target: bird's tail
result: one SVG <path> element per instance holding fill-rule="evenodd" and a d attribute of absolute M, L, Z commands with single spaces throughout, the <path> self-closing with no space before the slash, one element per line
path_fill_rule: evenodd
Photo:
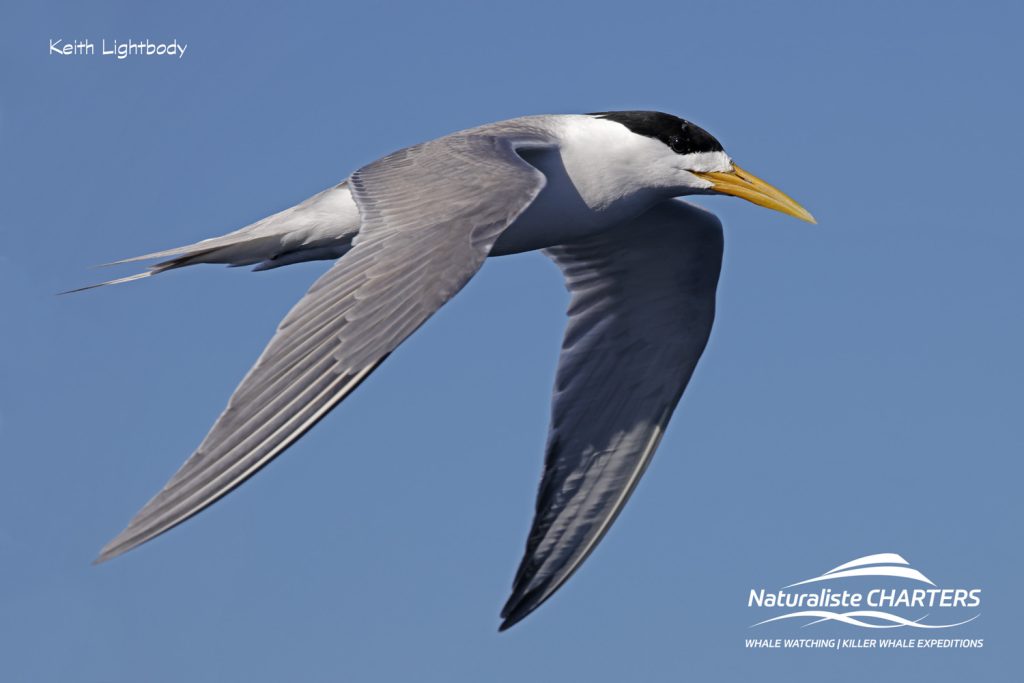
<path fill-rule="evenodd" d="M 117 284 L 141 279 L 153 275 L 154 271 L 146 271 L 128 276 L 114 279 L 65 291 L 59 292 L 60 295 L 75 293 L 108 285 Z"/>
<path fill-rule="evenodd" d="M 345 182 L 318 194 L 297 205 L 228 234 L 179 247 L 128 258 L 102 265 L 109 266 L 148 260 L 163 259 L 143 272 L 62 292 L 67 294 L 141 279 L 177 268 L 204 263 L 238 266 L 256 265 L 256 270 L 264 270 L 303 261 L 338 258 L 348 250 L 360 224 L 359 215 Z"/>
<path fill-rule="evenodd" d="M 114 266 L 128 263 L 174 256 L 174 258 L 162 261 L 148 267 L 146 271 L 65 291 L 59 294 L 69 294 L 105 286 L 138 280 L 170 270 L 199 263 L 221 263 L 235 266 L 250 265 L 265 260 L 268 247 L 272 250 L 275 245 L 269 242 L 280 244 L 281 238 L 245 236 L 233 233 L 223 236 L 172 249 L 136 256 L 104 264 L 100 267 Z"/>

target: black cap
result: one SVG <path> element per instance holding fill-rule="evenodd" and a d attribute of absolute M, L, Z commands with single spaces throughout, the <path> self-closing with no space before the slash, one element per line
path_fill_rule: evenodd
<path fill-rule="evenodd" d="M 723 152 L 723 146 L 709 133 L 693 123 L 666 113 L 651 111 L 618 111 L 616 112 L 597 112 L 590 115 L 620 123 L 639 135 L 658 139 L 679 154 L 686 154 L 702 152 Z"/>

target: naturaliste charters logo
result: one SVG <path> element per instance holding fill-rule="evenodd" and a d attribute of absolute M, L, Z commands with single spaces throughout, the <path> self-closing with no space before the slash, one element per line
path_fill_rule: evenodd
<path fill-rule="evenodd" d="M 749 626 L 754 628 L 777 622 L 793 621 L 805 628 L 830 621 L 864 629 L 949 629 L 972 622 L 980 616 L 982 589 L 974 587 L 941 588 L 896 553 L 880 553 L 855 559 L 835 567 L 818 576 L 797 582 L 772 591 L 764 588 L 751 588 L 747 598 L 747 607 L 772 614 Z M 804 647 L 843 649 L 853 647 L 960 648 L 983 647 L 983 639 L 924 638 L 918 639 L 754 639 L 747 640 L 747 648 Z"/>

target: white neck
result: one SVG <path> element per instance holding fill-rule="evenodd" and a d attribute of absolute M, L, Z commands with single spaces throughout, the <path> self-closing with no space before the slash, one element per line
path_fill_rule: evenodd
<path fill-rule="evenodd" d="M 609 210 L 616 203 L 637 201 L 651 204 L 666 198 L 699 192 L 710 187 L 709 183 L 689 174 L 687 170 L 710 171 L 731 169 L 729 157 L 723 152 L 708 152 L 683 156 L 674 152 L 659 140 L 635 134 L 620 123 L 584 115 L 560 116 L 558 120 L 561 157 L 567 172 L 581 197 L 595 211 Z"/>

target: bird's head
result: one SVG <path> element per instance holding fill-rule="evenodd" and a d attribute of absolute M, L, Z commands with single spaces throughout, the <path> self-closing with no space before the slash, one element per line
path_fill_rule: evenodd
<path fill-rule="evenodd" d="M 739 197 L 760 206 L 779 211 L 810 223 L 817 223 L 812 215 L 795 201 L 774 187 L 736 165 L 725 152 L 721 144 L 708 132 L 693 123 L 669 114 L 648 111 L 595 112 L 595 117 L 620 123 L 636 134 L 663 143 L 657 158 L 660 164 L 671 176 L 672 191 L 677 196 L 696 194 L 721 194 Z"/>

